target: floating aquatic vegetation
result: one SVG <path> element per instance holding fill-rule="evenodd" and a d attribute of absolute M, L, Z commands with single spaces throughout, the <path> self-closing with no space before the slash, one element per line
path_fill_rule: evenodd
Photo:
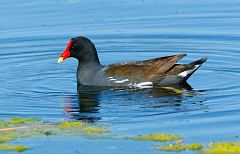
<path fill-rule="evenodd" d="M 15 117 L 8 119 L 4 120 L 0 120 L 0 150 L 12 150 L 20 152 L 23 151 L 27 150 L 28 148 L 18 145 L 13 145 L 1 144 L 3 143 L 14 140 L 20 138 L 29 137 L 39 135 L 62 135 L 60 134 L 69 135 L 78 135 L 83 136 L 85 137 L 89 135 L 89 137 L 100 137 L 98 136 L 94 136 L 98 134 L 103 134 L 109 131 L 102 125 L 93 125 L 80 121 L 66 121 L 56 124 L 49 123 L 45 123 L 43 124 L 39 122 L 42 120 L 35 118 L 25 118 Z"/>
<path fill-rule="evenodd" d="M 0 136 L 0 143 L 8 142 L 9 141 L 19 138 L 23 137 L 22 136 L 21 134 L 17 134 L 9 132 L 5 133 L 1 133 Z"/>
<path fill-rule="evenodd" d="M 240 142 L 218 142 L 210 144 L 207 148 L 203 149 L 202 152 L 208 154 L 239 154 L 240 152 Z"/>
<path fill-rule="evenodd" d="M 15 117 L 13 118 L 4 120 L 0 120 L 0 150 L 7 150 L 20 152 L 30 149 L 26 147 L 21 145 L 16 145 L 2 144 L 19 138 L 29 137 L 39 135 L 74 135 L 74 136 L 78 135 L 84 137 L 95 138 L 93 139 L 107 137 L 105 133 L 110 132 L 104 125 L 96 124 L 90 124 L 80 121 L 64 121 L 60 123 L 56 124 L 48 123 L 41 123 L 42 120 L 35 118 L 25 118 Z M 184 139 L 181 136 L 173 134 L 161 133 L 157 133 L 153 134 L 136 136 L 134 137 L 129 137 L 125 139 L 130 139 L 146 141 L 171 142 L 165 145 L 161 146 L 155 146 L 155 150 L 166 151 L 171 151 L 175 152 L 187 150 L 194 150 L 198 151 L 202 153 L 211 154 L 233 154 L 240 153 L 240 142 L 218 142 L 211 144 L 204 148 L 202 144 L 192 143 L 194 144 L 183 144 L 180 142 Z M 177 142 L 173 145 L 172 142 Z"/>
<path fill-rule="evenodd" d="M 9 124 L 17 126 L 27 124 L 34 124 L 42 120 L 38 119 L 39 118 L 26 118 L 14 117 L 9 120 Z"/>
<path fill-rule="evenodd" d="M 6 124 L 12 124 L 10 125 L 5 125 L 10 127 L 5 127 L 1 129 L 0 128 L 0 132 L 15 131 L 22 131 L 21 135 L 15 134 L 15 138 L 26 137 L 43 134 L 46 135 L 58 134 L 67 133 L 82 133 L 92 134 L 96 133 L 101 134 L 108 132 L 106 128 L 101 125 L 93 125 L 80 121 L 66 121 L 56 124 L 49 124 L 45 123 L 45 125 L 39 125 L 39 122 L 37 126 L 35 123 L 40 121 L 39 119 L 31 118 L 23 118 L 15 117 L 5 121 Z M 2 137 L 2 141 L 6 141 L 14 139 L 12 138 L 14 137 L 9 138 L 5 133 L 4 135 L 0 136 L 0 140 Z M 25 124 L 31 124 L 27 126 L 21 126 Z"/>
<path fill-rule="evenodd" d="M 165 151 L 170 151 L 168 152 L 174 151 L 176 152 L 188 150 L 200 150 L 204 147 L 203 146 L 202 144 L 192 143 L 194 144 L 168 144 L 164 146 L 156 146 L 155 148 L 156 150 Z"/>
<path fill-rule="evenodd" d="M 7 142 L 12 140 L 14 139 L 4 135 L 0 135 L 0 143 L 1 143 Z"/>
<path fill-rule="evenodd" d="M 174 141 L 177 143 L 173 144 L 167 144 L 163 146 L 155 146 L 155 149 L 161 151 L 167 151 L 172 152 L 170 151 L 176 152 L 188 150 L 200 150 L 204 147 L 202 146 L 204 145 L 195 143 L 191 144 L 182 144 L 183 138 L 181 136 L 173 134 L 161 133 L 157 133 L 153 134 L 147 135 L 142 135 L 131 138 L 133 139 L 146 141 L 150 141 L 167 142 Z"/>
<path fill-rule="evenodd" d="M 161 142 L 174 141 L 172 140 L 178 141 L 176 140 L 181 140 L 182 138 L 181 136 L 173 134 L 161 133 L 157 133 L 153 134 L 147 135 L 142 135 L 134 137 L 133 138 L 133 139 L 140 140 L 156 141 Z"/>
<path fill-rule="evenodd" d="M 109 131 L 105 128 L 99 127 L 95 127 L 89 126 L 84 128 L 85 132 L 89 133 L 90 134 L 99 133 L 97 134 L 102 134 L 107 132 Z"/>
<path fill-rule="evenodd" d="M 9 151 L 13 151 L 22 152 L 27 150 L 30 148 L 20 145 L 14 145 L 4 144 L 0 144 L 0 150 Z"/>
<path fill-rule="evenodd" d="M 79 121 L 75 121 L 71 122 L 72 121 L 68 122 L 63 122 L 58 124 L 57 127 L 61 129 L 63 131 L 67 131 L 71 133 L 75 133 L 84 135 L 93 134 L 102 134 L 108 132 L 108 130 L 102 126 L 98 125 L 92 125 Z M 59 130 L 58 132 L 60 132 Z M 56 132 L 56 129 L 55 130 Z"/>
<path fill-rule="evenodd" d="M 65 129 L 72 129 L 82 127 L 86 125 L 86 123 L 80 121 L 76 121 L 70 122 L 66 121 L 66 122 L 59 123 L 57 126 L 58 128 Z"/>
<path fill-rule="evenodd" d="M 6 121 L 2 120 L 0 120 L 0 129 L 3 128 L 7 128 L 9 125 Z"/>
<path fill-rule="evenodd" d="M 40 119 L 34 118 L 26 118 L 15 117 L 8 119 L 4 120 L 0 120 L 0 129 L 5 128 L 16 127 L 20 126 L 29 125 L 38 124 L 36 123 L 40 122 Z"/>

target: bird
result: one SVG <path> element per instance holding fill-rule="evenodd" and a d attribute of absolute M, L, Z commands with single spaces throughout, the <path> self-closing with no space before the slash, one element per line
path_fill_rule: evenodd
<path fill-rule="evenodd" d="M 187 64 L 178 64 L 177 62 L 188 54 L 179 54 L 140 61 L 128 62 L 124 62 L 107 65 L 101 65 L 96 48 L 93 42 L 89 39 L 80 35 L 79 37 L 71 38 L 68 43 L 66 48 L 59 58 L 57 63 L 61 63 L 65 60 L 70 57 L 76 58 L 78 60 L 77 75 L 76 73 L 77 81 L 78 85 L 89 86 L 96 86 L 119 87 L 142 88 L 148 88 L 160 86 L 168 86 L 180 84 L 186 81 L 207 59 L 207 57 L 198 60 Z"/>

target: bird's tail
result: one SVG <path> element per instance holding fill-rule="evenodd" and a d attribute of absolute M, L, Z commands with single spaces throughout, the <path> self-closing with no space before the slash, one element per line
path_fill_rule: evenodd
<path fill-rule="evenodd" d="M 179 76 L 184 77 L 186 81 L 201 65 L 207 60 L 207 57 L 204 58 L 200 59 L 196 61 L 192 62 L 188 64 L 186 64 L 187 68 L 186 66 L 187 69 L 180 73 Z"/>

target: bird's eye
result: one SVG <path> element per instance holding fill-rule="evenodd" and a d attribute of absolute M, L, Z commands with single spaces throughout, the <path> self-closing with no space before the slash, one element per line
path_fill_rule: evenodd
<path fill-rule="evenodd" d="M 75 44 L 74 46 L 73 44 L 71 47 L 72 50 L 75 50 L 76 48 Z"/>

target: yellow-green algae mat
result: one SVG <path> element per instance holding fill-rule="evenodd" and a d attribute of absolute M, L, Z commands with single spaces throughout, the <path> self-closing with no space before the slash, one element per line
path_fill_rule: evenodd
<path fill-rule="evenodd" d="M 204 153 L 213 154 L 240 154 L 240 142 L 217 142 L 215 143 L 211 143 L 208 148 L 204 149 L 203 150 Z"/>
<path fill-rule="evenodd" d="M 30 137 L 36 135 L 53 135 L 68 134 L 76 136 L 76 135 L 92 137 L 96 138 L 100 137 L 104 137 L 103 133 L 104 134 L 109 131 L 104 127 L 106 126 L 102 125 L 98 125 L 90 124 L 80 121 L 66 121 L 56 124 L 52 124 L 48 123 L 36 118 L 22 118 L 16 117 L 12 118 L 3 120 L 0 120 L 0 150 L 13 151 L 22 152 L 29 149 L 28 147 L 22 145 L 18 145 L 6 144 L 5 143 L 19 138 Z"/>
<path fill-rule="evenodd" d="M 168 143 L 163 146 L 158 145 L 156 146 L 155 147 L 156 150 L 162 151 L 177 152 L 187 150 L 200 150 L 204 147 L 200 144 L 195 143 L 193 144 L 183 144 L 183 138 L 181 136 L 173 134 L 161 133 L 154 133 L 156 134 L 142 135 L 137 136 L 129 138 L 132 139 L 143 141 L 153 141 L 160 142 L 164 142 Z M 170 142 L 175 142 L 174 144 Z"/>
<path fill-rule="evenodd" d="M 166 144 L 164 145 L 158 145 L 154 146 L 155 150 L 169 152 L 179 152 L 187 150 L 195 151 L 199 153 L 206 154 L 240 154 L 240 142 L 219 142 L 211 143 L 204 147 L 204 145 L 197 143 L 184 144 L 183 141 L 183 137 L 179 136 L 179 135 L 163 133 L 154 133 L 156 134 L 142 135 L 141 135 L 133 137 L 128 137 L 128 139 L 131 139 L 143 141 L 149 141 L 162 142 Z"/>
<path fill-rule="evenodd" d="M 80 121 L 65 121 L 60 123 L 54 124 L 48 123 L 36 118 L 23 118 L 15 117 L 10 119 L 0 120 L 0 150 L 13 151 L 22 152 L 30 148 L 22 145 L 17 145 L 7 144 L 5 143 L 19 138 L 30 137 L 36 135 L 56 135 L 65 134 L 77 136 L 76 135 L 98 138 L 106 137 L 105 133 L 109 132 L 105 125 L 95 124 L 90 124 Z M 131 137 L 123 137 L 119 139 L 129 139 L 134 140 L 147 141 L 162 142 L 164 145 L 158 145 L 154 146 L 154 150 L 173 152 L 178 152 L 182 151 L 189 150 L 195 151 L 199 153 L 210 154 L 236 154 L 240 153 L 240 142 L 217 142 L 208 144 L 207 146 L 197 143 L 183 144 L 183 138 L 179 135 L 163 133 L 154 133 L 156 134 L 142 135 Z"/>

